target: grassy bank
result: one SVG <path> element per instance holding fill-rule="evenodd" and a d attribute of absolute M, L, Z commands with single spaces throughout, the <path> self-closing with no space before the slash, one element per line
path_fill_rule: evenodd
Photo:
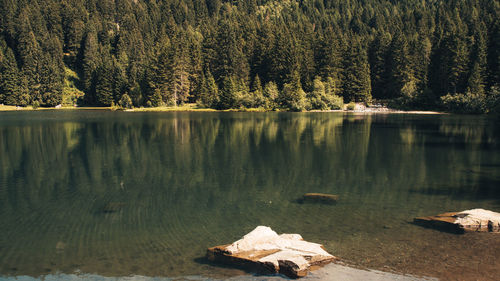
<path fill-rule="evenodd" d="M 261 108 L 246 108 L 234 109 L 218 110 L 210 108 L 201 107 L 195 103 L 188 103 L 178 106 L 143 107 L 129 109 L 125 109 L 118 107 L 85 107 L 63 106 L 58 108 L 50 107 L 44 107 L 34 108 L 31 106 L 23 107 L 3 105 L 0 105 L 0 112 L 5 111 L 23 111 L 46 110 L 122 110 L 126 112 L 205 112 L 265 112 L 272 111 Z M 366 107 L 360 103 L 350 107 L 346 104 L 342 110 L 312 110 L 306 112 L 342 112 L 365 113 L 397 113 L 420 114 L 441 114 L 444 112 L 428 111 L 405 111 L 397 110 L 385 107 Z"/>
<path fill-rule="evenodd" d="M 3 111 L 27 111 L 54 110 L 112 110 L 112 108 L 110 107 L 83 107 L 65 106 L 57 108 L 53 107 L 41 107 L 35 108 L 31 106 L 22 107 L 18 106 L 0 105 L 0 112 Z"/>

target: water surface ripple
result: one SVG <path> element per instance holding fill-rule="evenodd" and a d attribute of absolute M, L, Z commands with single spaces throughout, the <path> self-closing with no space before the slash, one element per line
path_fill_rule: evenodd
<path fill-rule="evenodd" d="M 410 223 L 413 217 L 480 207 L 500 212 L 500 154 L 498 122 L 479 116 L 316 113 L 139 113 L 95 111 L 46 111 L 42 112 L 1 112 L 0 118 L 0 276 L 34 276 L 79 273 L 113 277 L 126 276 L 228 278 L 245 273 L 239 270 L 216 266 L 203 259 L 207 247 L 234 241 L 258 225 L 268 225 L 278 232 L 299 233 L 307 240 L 324 244 L 329 252 L 356 266 L 451 279 L 473 279 L 494 280 L 500 272 L 500 239 L 499 235 L 468 234 L 460 236 L 418 227 Z M 295 200 L 308 191 L 338 194 L 341 200 L 335 205 L 300 204 Z"/>

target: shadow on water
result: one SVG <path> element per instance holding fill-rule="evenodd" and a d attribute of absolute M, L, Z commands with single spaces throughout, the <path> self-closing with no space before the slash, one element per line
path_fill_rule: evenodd
<path fill-rule="evenodd" d="M 413 188 L 409 189 L 409 193 L 416 193 L 431 196 L 448 196 L 457 200 L 485 201 L 483 200 L 496 201 L 496 205 L 500 205 L 500 179 L 497 171 L 487 170 L 489 171 L 477 171 L 469 169 L 462 172 L 467 175 L 465 182 L 457 185 L 451 185 L 447 183 L 443 184 L 437 184 L 430 186 L 419 188 Z M 498 167 L 496 166 L 487 165 L 489 166 L 481 165 L 485 167 Z"/>
<path fill-rule="evenodd" d="M 273 273 L 270 271 L 266 271 L 264 267 L 260 266 L 256 266 L 255 264 L 251 263 L 240 263 L 242 262 L 234 263 L 224 263 L 211 261 L 206 257 L 198 257 L 193 260 L 195 263 L 216 268 L 230 270 L 234 271 L 236 267 L 236 269 L 241 270 L 241 274 L 250 274 L 257 277 L 262 277 L 267 276 L 265 277 L 277 276 L 281 277 L 287 280 L 292 280 L 284 275 Z"/>
<path fill-rule="evenodd" d="M 422 223 L 414 221 L 409 221 L 408 224 L 411 225 L 425 228 L 434 231 L 443 232 L 459 236 L 460 235 L 462 235 L 466 232 L 462 229 L 458 228 L 455 226 L 449 224 L 437 222 L 427 223 Z"/>

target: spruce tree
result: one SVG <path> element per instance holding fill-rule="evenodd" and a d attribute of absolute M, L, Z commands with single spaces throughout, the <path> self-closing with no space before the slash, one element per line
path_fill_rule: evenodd
<path fill-rule="evenodd" d="M 406 103 L 413 99 L 416 95 L 417 85 L 410 60 L 409 46 L 406 38 L 403 34 L 397 33 L 394 37 L 390 45 L 389 56 L 388 61 L 390 70 L 389 77 L 389 81 L 387 84 L 388 91 L 391 98 L 398 98 L 402 97 Z"/>
<path fill-rule="evenodd" d="M 218 109 L 228 109 L 233 108 L 236 106 L 237 102 L 237 94 L 236 96 L 237 89 L 233 77 L 229 76 L 225 76 L 223 80 L 222 86 L 220 90 Z"/>
<path fill-rule="evenodd" d="M 170 91 L 172 95 L 171 99 L 174 104 L 181 104 L 187 101 L 190 94 L 191 86 L 190 74 L 188 70 L 190 64 L 189 57 L 186 49 L 182 46 L 178 46 L 172 54 L 171 61 L 172 61 L 170 77 Z"/>
<path fill-rule="evenodd" d="M 342 63 L 342 59 L 343 47 L 342 47 L 339 39 L 334 35 L 335 33 L 333 29 L 330 28 L 325 31 L 324 38 L 319 38 L 318 41 L 316 51 L 316 59 L 318 66 L 318 71 L 320 76 L 324 79 L 331 78 L 335 83 L 336 89 L 341 90 L 342 72 L 343 68 Z"/>
<path fill-rule="evenodd" d="M 111 66 L 111 61 L 107 58 L 98 68 L 96 72 L 96 79 L 95 92 L 97 105 L 104 106 L 110 106 L 114 103 L 113 94 L 114 91 L 113 86 L 113 70 Z"/>
<path fill-rule="evenodd" d="M 41 94 L 40 91 L 41 84 L 40 83 L 41 78 L 40 67 L 41 65 L 40 60 L 42 53 L 38 42 L 34 32 L 33 31 L 30 20 L 30 13 L 28 8 L 24 8 L 21 12 L 18 19 L 17 49 L 21 63 L 21 70 L 22 76 L 26 78 L 28 83 L 27 83 L 29 94 L 31 97 L 27 103 L 29 104 L 32 99 L 39 99 Z"/>
<path fill-rule="evenodd" d="M 391 42 L 391 38 L 389 34 L 385 33 L 380 33 L 375 37 L 374 41 L 370 44 L 369 53 L 370 70 L 371 78 L 371 86 L 373 90 L 373 98 L 383 99 L 389 97 L 390 95 L 387 88 L 390 81 L 388 67 L 389 59 L 388 61 L 389 47 Z"/>
<path fill-rule="evenodd" d="M 347 101 L 368 102 L 371 100 L 371 90 L 370 73 L 366 51 L 362 47 L 359 42 L 353 42 L 353 44 L 346 55 L 344 62 L 345 80 L 343 90 L 343 96 Z"/>
<path fill-rule="evenodd" d="M 82 69 L 81 77 L 82 81 L 82 85 L 85 92 L 91 95 L 95 92 L 95 77 L 97 68 L 100 63 L 100 54 L 98 48 L 99 48 L 97 36 L 96 31 L 91 27 L 89 31 L 87 32 L 83 48 Z M 87 101 L 91 103 L 96 102 L 88 96 Z"/>
<path fill-rule="evenodd" d="M 468 80 L 467 85 L 468 83 L 468 92 L 479 95 L 483 95 L 485 92 L 486 81 L 487 75 L 486 71 L 487 61 L 487 51 L 486 40 L 480 29 L 476 31 L 475 42 L 471 55 L 471 59 L 472 67 L 470 67 L 470 71 Z"/>
<path fill-rule="evenodd" d="M 214 78 L 210 72 L 211 71 L 207 70 L 207 74 L 203 76 L 202 89 L 201 87 L 199 98 L 199 102 L 203 106 L 211 108 L 217 108 L 217 107 L 219 103 L 219 91 L 216 83 Z"/>
<path fill-rule="evenodd" d="M 17 100 L 16 96 L 19 91 L 18 79 L 19 81 L 19 72 L 15 58 L 12 49 L 6 46 L 5 41 L 0 41 L 0 104 L 4 103 L 8 105 L 17 105 Z"/>

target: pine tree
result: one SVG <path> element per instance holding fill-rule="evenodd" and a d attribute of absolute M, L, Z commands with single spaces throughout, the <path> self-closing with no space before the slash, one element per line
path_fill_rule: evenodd
<path fill-rule="evenodd" d="M 375 39 L 371 44 L 369 50 L 370 73 L 371 75 L 371 86 L 373 90 L 373 97 L 377 98 L 382 99 L 389 97 L 388 89 L 387 88 L 390 81 L 388 67 L 388 61 L 389 47 L 391 42 L 391 38 L 389 34 L 385 33 L 377 34 Z"/>
<path fill-rule="evenodd" d="M 470 72 L 468 82 L 467 81 L 468 87 L 467 91 L 478 95 L 482 95 L 485 93 L 486 79 L 487 75 L 486 71 L 487 61 L 487 51 L 486 40 L 481 30 L 477 30 L 474 47 L 471 56 L 472 67 L 470 68 Z"/>
<path fill-rule="evenodd" d="M 174 104 L 181 104 L 187 101 L 190 93 L 191 86 L 190 73 L 188 72 L 188 68 L 190 64 L 189 58 L 186 50 L 182 46 L 178 46 L 172 54 L 171 61 L 172 61 L 170 79 L 171 88 L 170 91 L 172 95 L 171 99 Z"/>
<path fill-rule="evenodd" d="M 279 83 L 284 83 L 289 77 L 293 75 L 293 72 L 298 72 L 299 66 L 298 57 L 297 44 L 288 31 L 284 26 L 283 30 L 279 30 L 276 35 L 275 45 L 272 53 L 270 71 L 270 80 L 275 81 Z"/>
<path fill-rule="evenodd" d="M 113 88 L 113 70 L 110 66 L 111 62 L 108 58 L 99 66 L 96 72 L 96 82 L 95 89 L 96 101 L 98 105 L 105 106 L 111 106 L 114 101 L 113 96 L 114 89 Z"/>
<path fill-rule="evenodd" d="M 252 84 L 251 91 L 254 93 L 262 94 L 263 92 L 263 90 L 260 78 L 259 79 L 259 75 L 256 75 Z"/>
<path fill-rule="evenodd" d="M 29 8 L 24 8 L 19 16 L 18 21 L 17 49 L 21 63 L 21 71 L 23 76 L 27 78 L 29 93 L 32 96 L 27 103 L 29 104 L 33 98 L 36 99 L 40 98 L 41 76 L 39 69 L 41 65 L 40 63 L 41 53 L 39 44 L 32 29 L 29 17 Z"/>
<path fill-rule="evenodd" d="M 465 38 L 460 34 L 447 33 L 442 40 L 434 63 L 434 70 L 435 76 L 434 83 L 437 93 L 443 95 L 448 93 L 453 94 L 460 93 L 464 93 L 468 74 L 469 53 Z"/>
<path fill-rule="evenodd" d="M 150 64 L 151 67 L 146 70 L 146 92 L 147 100 L 152 101 L 154 106 L 158 106 L 170 100 L 171 98 L 170 94 L 171 84 L 171 48 L 170 41 L 167 39 L 159 42 L 155 47 L 154 55 L 151 59 Z M 153 102 L 154 98 L 156 102 Z"/>
<path fill-rule="evenodd" d="M 500 19 L 496 19 L 496 20 L 490 33 L 489 44 L 487 54 L 488 68 L 487 73 L 488 71 L 488 88 L 492 89 L 491 88 L 495 87 L 496 92 L 500 87 Z"/>
<path fill-rule="evenodd" d="M 370 73 L 366 51 L 361 46 L 359 42 L 353 42 L 353 44 L 348 52 L 344 61 L 345 80 L 343 90 L 343 96 L 348 101 L 369 102 L 371 99 L 371 90 Z"/>
<path fill-rule="evenodd" d="M 237 89 L 233 77 L 229 76 L 225 76 L 223 81 L 221 89 L 220 88 L 219 103 L 218 108 L 221 109 L 226 109 L 235 108 L 237 104 L 237 94 L 236 96 Z"/>
<path fill-rule="evenodd" d="M 215 80 L 209 70 L 207 70 L 207 74 L 203 76 L 202 89 L 201 87 L 199 98 L 199 102 L 203 106 L 211 108 L 215 108 L 218 106 L 219 102 L 219 91 L 216 83 Z"/>
<path fill-rule="evenodd" d="M 389 69 L 390 67 L 389 81 L 387 85 L 390 98 L 395 98 L 403 97 L 407 101 L 412 99 L 416 96 L 417 84 L 410 61 L 409 46 L 406 38 L 402 33 L 397 33 L 394 37 L 390 45 L 389 56 Z"/>
<path fill-rule="evenodd" d="M 246 83 L 249 78 L 249 65 L 248 60 L 243 51 L 244 42 L 240 35 L 240 31 L 238 29 L 238 25 L 224 20 L 219 23 L 219 27 L 217 31 L 217 42 L 215 48 L 216 56 L 216 60 L 212 62 L 214 69 L 214 73 L 215 77 L 221 79 L 219 82 L 223 81 L 224 77 L 231 76 L 238 80 L 243 79 Z"/>
<path fill-rule="evenodd" d="M 19 105 L 18 101 L 19 97 L 17 97 L 20 91 L 18 83 L 19 77 L 19 72 L 12 49 L 6 46 L 5 42 L 1 40 L 0 45 L 0 103 L 4 103 L 8 105 Z"/>
<path fill-rule="evenodd" d="M 330 78 L 334 81 L 336 86 L 335 88 L 341 91 L 342 72 L 343 68 L 342 63 L 342 57 L 343 49 L 338 38 L 334 37 L 334 32 L 331 28 L 325 31 L 325 38 L 318 39 L 316 51 L 316 59 L 318 66 L 318 71 L 320 76 L 324 79 Z"/>
<path fill-rule="evenodd" d="M 127 93 L 131 90 L 128 84 L 127 78 L 126 76 L 126 72 L 122 64 L 114 57 L 112 59 L 112 66 L 113 98 L 114 102 L 117 103 L 121 100 L 122 100 L 122 94 Z M 127 95 L 129 98 L 131 97 Z"/>
<path fill-rule="evenodd" d="M 247 95 L 243 94 L 242 101 L 244 107 L 251 108 L 265 107 L 266 103 L 266 100 L 263 93 L 263 90 L 260 79 L 258 75 L 256 75 L 252 84 L 250 91 L 249 90 Z"/>
<path fill-rule="evenodd" d="M 42 57 L 42 64 L 40 68 L 40 75 L 41 79 L 40 94 L 38 97 L 33 97 L 43 106 L 55 106 L 62 103 L 63 79 L 59 66 L 53 57 L 46 55 Z"/>
<path fill-rule="evenodd" d="M 100 63 L 97 35 L 95 30 L 91 28 L 91 29 L 87 32 L 83 48 L 82 71 L 81 78 L 82 76 L 82 85 L 85 92 L 92 96 L 95 91 L 95 84 L 96 72 L 97 68 Z M 87 101 L 92 104 L 96 101 L 87 96 Z"/>
<path fill-rule="evenodd" d="M 431 60 L 432 44 L 429 38 L 425 35 L 420 34 L 417 39 L 411 42 L 410 53 L 414 54 L 410 58 L 414 76 L 417 82 L 417 87 L 421 93 L 427 92 L 429 85 L 429 68 Z"/>
<path fill-rule="evenodd" d="M 64 51 L 75 58 L 81 46 L 82 38 L 84 38 L 85 28 L 86 25 L 84 20 L 87 13 L 88 13 L 83 6 L 83 1 L 62 0 L 61 3 L 62 26 L 64 42 Z M 87 23 L 87 25 L 91 25 L 94 23 Z"/>

